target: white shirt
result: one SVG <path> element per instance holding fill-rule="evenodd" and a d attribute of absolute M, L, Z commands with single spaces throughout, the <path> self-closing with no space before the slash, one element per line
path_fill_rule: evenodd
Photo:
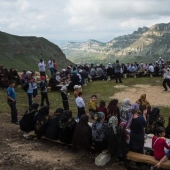
<path fill-rule="evenodd" d="M 78 108 L 86 107 L 85 106 L 85 104 L 83 99 L 81 99 L 83 98 L 78 96 L 75 101 Z"/>
<path fill-rule="evenodd" d="M 78 72 L 77 75 L 79 77 L 80 81 L 78 82 L 81 82 L 82 77 L 81 76 Z"/>
<path fill-rule="evenodd" d="M 45 71 L 46 63 L 45 65 L 43 61 L 41 64 L 41 61 L 38 65 L 40 73 L 41 72 L 45 72 Z"/>
<path fill-rule="evenodd" d="M 54 64 L 52 60 L 49 60 L 48 63 L 49 68 L 54 68 Z"/>
<path fill-rule="evenodd" d="M 153 73 L 154 72 L 154 68 L 151 64 L 148 69 L 149 71 Z"/>
<path fill-rule="evenodd" d="M 59 83 L 61 79 L 61 77 L 60 76 L 56 76 L 56 79 Z"/>

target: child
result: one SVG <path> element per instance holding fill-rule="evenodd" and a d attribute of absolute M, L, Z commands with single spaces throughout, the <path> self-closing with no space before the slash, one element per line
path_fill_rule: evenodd
<path fill-rule="evenodd" d="M 47 84 L 45 80 L 46 80 L 45 76 L 41 76 L 40 88 L 41 90 L 41 106 L 44 106 L 44 101 L 46 98 L 46 103 L 49 107 L 49 103 L 47 91 Z"/>
<path fill-rule="evenodd" d="M 94 118 L 94 115 L 96 111 L 97 107 L 96 100 L 97 100 L 97 96 L 96 95 L 92 95 L 90 100 L 88 104 L 89 108 L 89 112 L 91 116 L 91 118 Z"/>
<path fill-rule="evenodd" d="M 33 98 L 37 98 L 38 97 L 37 90 L 38 92 L 36 80 L 35 76 L 34 78 L 35 74 L 36 73 L 32 72 L 32 76 L 31 74 L 33 80 L 32 84 L 33 90 Z"/>
<path fill-rule="evenodd" d="M 154 155 L 155 159 L 160 160 L 165 156 L 165 153 L 164 148 L 170 149 L 170 144 L 168 147 L 168 143 L 167 145 L 166 140 L 164 136 L 165 136 L 165 128 L 160 126 L 159 126 L 156 131 L 156 136 L 153 136 L 152 141 L 152 147 L 154 150 Z"/>
<path fill-rule="evenodd" d="M 75 101 L 76 101 L 76 104 L 78 108 L 78 118 L 80 119 L 83 114 L 87 114 L 85 112 L 85 105 L 84 101 L 82 97 L 83 93 L 81 91 L 80 93 L 79 91 L 78 96 Z"/>
<path fill-rule="evenodd" d="M 104 100 L 102 100 L 100 101 L 100 105 L 97 109 L 97 112 L 103 112 L 105 115 L 105 120 L 107 117 L 107 110 L 105 106 L 106 106 L 106 104 Z"/>
<path fill-rule="evenodd" d="M 69 110 L 68 96 L 68 94 L 66 92 L 67 89 L 66 86 L 63 86 L 61 89 L 61 94 L 63 106 L 64 110 Z"/>
<path fill-rule="evenodd" d="M 74 88 L 74 97 L 77 98 L 78 96 L 78 92 L 79 94 L 80 88 L 82 86 L 75 85 Z"/>
<path fill-rule="evenodd" d="M 27 92 L 29 104 L 29 106 L 31 106 L 33 102 L 32 100 L 33 92 L 33 84 L 32 86 L 33 79 L 32 78 L 28 78 L 28 87 Z"/>

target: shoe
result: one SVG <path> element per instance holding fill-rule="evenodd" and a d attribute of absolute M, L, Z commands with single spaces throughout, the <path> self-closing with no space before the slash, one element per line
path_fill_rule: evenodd
<path fill-rule="evenodd" d="M 167 91 L 167 89 L 162 90 L 165 91 Z"/>
<path fill-rule="evenodd" d="M 19 122 L 17 120 L 16 122 L 12 122 L 13 124 L 18 125 L 19 125 Z"/>

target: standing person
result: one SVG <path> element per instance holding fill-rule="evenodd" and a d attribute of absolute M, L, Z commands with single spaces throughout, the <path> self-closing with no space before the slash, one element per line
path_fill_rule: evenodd
<path fill-rule="evenodd" d="M 83 114 L 87 114 L 85 112 L 85 105 L 84 101 L 82 97 L 83 93 L 81 91 L 80 93 L 79 91 L 78 96 L 75 101 L 78 108 L 78 118 L 80 119 Z"/>
<path fill-rule="evenodd" d="M 32 100 L 33 94 L 33 86 L 32 82 L 33 84 L 33 80 L 30 76 L 30 78 L 28 78 L 28 85 L 27 94 L 28 98 L 29 106 L 31 106 L 33 102 Z"/>
<path fill-rule="evenodd" d="M 38 96 L 37 92 L 38 92 L 37 84 L 35 76 L 35 73 L 33 71 L 31 75 L 32 76 L 33 82 L 32 81 L 33 93 L 33 98 L 37 98 Z"/>
<path fill-rule="evenodd" d="M 17 117 L 18 113 L 16 107 L 16 94 L 14 89 L 15 85 L 15 81 L 10 81 L 9 83 L 9 87 L 7 89 L 7 102 L 11 109 L 11 122 L 17 125 L 19 125 L 18 119 Z"/>
<path fill-rule="evenodd" d="M 55 60 L 53 60 L 54 66 L 54 73 L 56 73 L 58 69 L 58 66 Z"/>
<path fill-rule="evenodd" d="M 66 86 L 63 86 L 61 89 L 61 94 L 63 106 L 64 110 L 69 110 L 68 96 L 68 94 L 66 92 L 67 89 Z"/>
<path fill-rule="evenodd" d="M 80 90 L 81 86 L 75 85 L 74 88 L 74 97 L 77 98 L 78 96 L 78 94 Z"/>
<path fill-rule="evenodd" d="M 146 125 L 146 118 L 147 110 L 144 111 L 143 116 L 140 116 L 138 113 L 139 109 L 139 105 L 137 103 L 133 103 L 131 107 L 131 111 L 133 115 L 132 121 L 130 127 L 130 150 L 134 152 L 141 153 L 143 154 L 144 142 L 144 129 Z"/>
<path fill-rule="evenodd" d="M 48 60 L 48 64 L 51 74 L 52 77 L 54 73 L 54 65 L 52 57 L 51 56 L 49 62 Z"/>
<path fill-rule="evenodd" d="M 40 76 L 45 76 L 46 78 L 45 68 L 46 70 L 46 64 L 45 64 L 43 59 L 40 59 L 40 61 L 38 65 L 39 70 L 40 74 Z"/>
<path fill-rule="evenodd" d="M 43 76 L 42 75 L 40 84 L 41 94 L 41 106 L 44 106 L 44 100 L 46 100 L 46 103 L 49 107 L 49 102 L 47 90 L 47 84 L 45 80 L 46 80 L 45 76 Z"/>
<path fill-rule="evenodd" d="M 119 83 L 122 83 L 121 78 L 120 71 L 121 73 L 121 65 L 119 64 L 119 60 L 116 60 L 115 67 L 115 75 L 116 83 L 118 83 L 118 79 L 119 79 Z"/>

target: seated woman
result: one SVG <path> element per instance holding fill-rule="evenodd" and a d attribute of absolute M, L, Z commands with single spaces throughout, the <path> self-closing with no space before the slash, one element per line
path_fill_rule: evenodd
<path fill-rule="evenodd" d="M 125 98 L 123 102 L 121 107 L 120 108 L 120 122 L 124 122 L 127 123 L 132 114 L 131 113 L 131 108 L 130 99 L 129 98 Z"/>
<path fill-rule="evenodd" d="M 166 133 L 165 137 L 170 139 L 170 118 L 169 116 L 169 121 L 167 127 L 165 129 L 165 133 Z"/>
<path fill-rule="evenodd" d="M 160 126 L 164 127 L 165 120 L 164 120 L 163 116 L 160 115 L 160 109 L 158 108 L 153 108 L 150 113 L 148 117 L 148 119 L 147 123 L 146 130 L 145 130 L 148 135 L 150 133 L 155 134 L 157 127 Z"/>
<path fill-rule="evenodd" d="M 161 127 L 158 127 L 156 131 L 156 135 L 154 137 L 153 135 L 152 142 L 152 147 L 154 150 L 154 158 L 158 160 L 160 160 L 166 155 L 164 149 L 164 148 L 169 149 L 170 149 L 170 144 L 169 146 L 166 142 L 165 135 L 165 128 L 160 126 Z"/>
<path fill-rule="evenodd" d="M 38 112 L 36 119 L 35 129 L 35 133 L 40 140 L 41 136 L 44 136 L 47 128 L 48 126 L 49 121 L 50 119 L 49 110 L 49 106 L 43 106 Z"/>
<path fill-rule="evenodd" d="M 120 122 L 120 113 L 119 109 L 117 105 L 118 104 L 118 100 L 116 99 L 112 99 L 114 100 L 111 100 L 107 108 L 107 119 L 109 119 L 109 117 L 114 116 L 116 116 L 118 119 L 119 124 Z"/>
<path fill-rule="evenodd" d="M 23 131 L 28 132 L 33 131 L 35 126 L 36 120 L 36 115 L 38 111 L 39 104 L 35 103 L 34 104 L 33 103 L 25 113 L 21 119 L 20 122 L 20 129 Z"/>
<path fill-rule="evenodd" d="M 72 139 L 74 131 L 76 124 L 76 122 L 72 116 L 72 111 L 68 110 L 65 110 L 63 113 L 63 114 L 60 120 L 59 121 L 59 125 L 58 123 L 59 129 L 59 137 L 60 141 L 67 144 L 71 144 L 72 143 Z"/>
<path fill-rule="evenodd" d="M 147 109 L 148 115 L 150 113 L 151 105 L 150 104 L 146 99 L 146 94 L 143 94 L 139 97 L 141 98 L 136 101 L 136 102 L 139 106 L 139 110 L 142 115 L 143 111 L 143 110 Z"/>
<path fill-rule="evenodd" d="M 20 76 L 18 74 L 17 70 L 16 70 L 13 68 L 11 68 L 9 72 L 9 78 L 10 80 L 14 80 L 18 86 L 18 84 L 22 84 L 20 82 Z"/>
<path fill-rule="evenodd" d="M 62 108 L 58 108 L 52 116 L 48 124 L 48 126 L 46 130 L 45 137 L 52 140 L 58 140 L 59 138 L 59 127 L 58 125 L 59 121 L 61 118 L 63 114 L 63 110 L 64 111 Z"/>
<path fill-rule="evenodd" d="M 98 109 L 95 111 L 99 112 L 103 112 L 105 115 L 105 120 L 107 117 L 107 110 L 105 106 L 106 106 L 106 104 L 104 100 L 101 100 L 100 102 L 100 106 L 96 108 Z"/>
<path fill-rule="evenodd" d="M 105 118 L 105 114 L 102 112 L 97 112 L 94 116 L 95 120 L 96 120 L 92 125 L 92 140 L 94 148 L 100 151 L 108 149 L 107 148 L 107 141 L 106 134 L 108 127 L 109 126 L 105 123 L 104 122 Z"/>
<path fill-rule="evenodd" d="M 82 148 L 89 149 L 92 147 L 92 132 L 91 128 L 88 124 L 88 121 L 89 117 L 85 114 L 81 116 L 80 120 L 77 124 L 74 132 L 72 145 L 73 149 L 74 152 L 76 150 L 76 146 L 78 146 Z"/>
<path fill-rule="evenodd" d="M 118 118 L 115 116 L 113 116 L 109 118 L 107 134 L 108 147 L 108 151 L 111 155 L 116 157 L 120 159 L 125 158 L 126 155 L 128 151 L 128 146 L 125 140 L 124 141 L 124 137 L 122 131 L 121 126 L 118 125 Z"/>
<path fill-rule="evenodd" d="M 1 87 L 8 87 L 9 83 L 9 73 L 7 69 L 3 66 L 1 66 L 0 71 L 0 83 Z"/>
<path fill-rule="evenodd" d="M 134 152 L 141 153 L 143 153 L 144 145 L 144 129 L 146 125 L 146 117 L 147 111 L 145 110 L 143 114 L 143 116 L 142 116 L 138 114 L 139 106 L 139 105 L 135 103 L 136 104 L 132 104 L 131 109 L 131 111 L 133 115 L 132 121 L 130 127 L 130 150 Z"/>
<path fill-rule="evenodd" d="M 60 83 L 56 80 L 56 75 L 54 74 L 49 80 L 49 87 L 51 87 L 51 90 L 57 90 L 57 89 L 56 85 Z"/>

